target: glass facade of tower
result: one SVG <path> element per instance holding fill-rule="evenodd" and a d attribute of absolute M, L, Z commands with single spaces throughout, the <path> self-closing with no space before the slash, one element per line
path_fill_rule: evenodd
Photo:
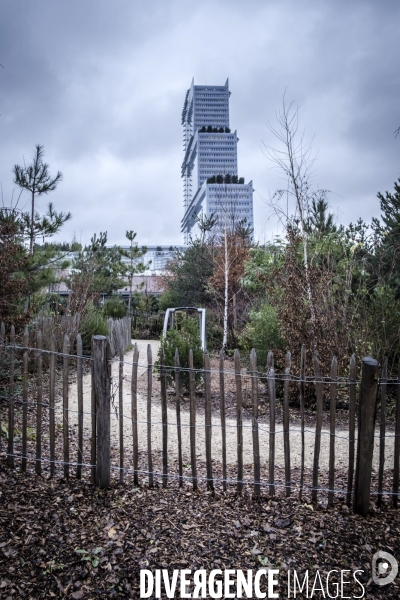
<path fill-rule="evenodd" d="M 236 131 L 232 133 L 229 128 L 229 81 L 227 80 L 224 86 L 196 86 L 193 81 L 186 95 L 182 115 L 184 150 L 184 158 L 182 166 L 182 177 L 184 181 L 184 217 L 182 221 L 182 228 L 186 243 L 197 216 L 202 209 L 208 217 L 212 213 L 220 219 L 229 212 L 230 216 L 237 222 L 246 219 L 246 225 L 253 227 L 253 191 L 252 182 L 244 185 L 244 180 L 238 178 L 237 145 L 238 140 Z"/>

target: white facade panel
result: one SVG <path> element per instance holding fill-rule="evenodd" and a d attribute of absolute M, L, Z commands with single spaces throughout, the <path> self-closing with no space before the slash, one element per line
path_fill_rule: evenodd
<path fill-rule="evenodd" d="M 225 195 L 225 205 L 231 205 L 230 214 L 239 220 L 245 220 L 253 228 L 253 191 L 252 182 L 245 184 L 238 177 L 237 144 L 238 140 L 236 131 L 232 133 L 229 128 L 229 84 L 228 79 L 224 86 L 195 86 L 193 79 L 191 86 L 187 92 L 182 113 L 182 123 L 184 131 L 184 160 L 182 166 L 182 176 L 184 180 L 184 208 L 185 212 L 182 224 L 186 244 L 196 218 L 204 203 L 204 209 L 208 217 L 214 210 L 221 212 L 221 196 Z M 229 177 L 237 178 L 235 183 L 230 183 Z M 206 181 L 218 177 L 219 182 Z M 225 180 L 227 175 L 229 183 Z"/>

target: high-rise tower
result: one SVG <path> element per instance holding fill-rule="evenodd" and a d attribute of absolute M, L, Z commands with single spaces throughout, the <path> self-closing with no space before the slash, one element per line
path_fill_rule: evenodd
<path fill-rule="evenodd" d="M 229 80 L 222 86 L 194 85 L 194 78 L 186 95 L 182 115 L 182 122 L 184 133 L 184 158 L 182 166 L 182 176 L 184 180 L 184 216 L 182 220 L 182 229 L 186 243 L 197 216 L 202 208 L 207 216 L 213 214 L 221 220 L 229 211 L 229 217 L 237 223 L 245 221 L 246 225 L 253 229 L 253 191 L 252 182 L 245 184 L 243 178 L 238 178 L 237 151 L 238 140 L 236 131 L 232 133 L 229 127 Z"/>

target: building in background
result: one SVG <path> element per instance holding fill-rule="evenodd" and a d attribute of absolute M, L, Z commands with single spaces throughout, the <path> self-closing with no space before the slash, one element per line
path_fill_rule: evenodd
<path fill-rule="evenodd" d="M 222 86 L 204 86 L 194 85 L 194 78 L 185 98 L 182 114 L 182 122 L 184 133 L 184 159 L 182 165 L 182 177 L 184 181 L 184 216 L 182 220 L 182 229 L 185 244 L 187 244 L 190 233 L 201 210 L 208 217 L 214 214 L 221 225 L 228 220 L 237 224 L 244 223 L 253 230 L 253 190 L 252 181 L 245 185 L 244 178 L 238 176 L 237 145 L 238 140 L 236 131 L 232 133 L 229 126 L 229 80 Z"/>
<path fill-rule="evenodd" d="M 167 269 L 167 263 L 176 256 L 178 251 L 185 251 L 188 246 L 180 245 L 171 246 L 165 245 L 148 245 L 146 248 L 146 253 L 133 261 L 134 265 L 142 264 L 145 265 L 145 269 L 142 273 L 134 275 L 132 281 L 132 292 L 138 292 L 144 294 L 158 296 L 164 291 L 163 277 Z M 61 296 L 68 297 L 71 291 L 65 281 L 58 281 L 60 282 L 50 284 L 47 291 L 50 293 L 55 293 Z M 73 262 L 76 257 L 76 253 L 70 253 L 69 257 L 72 263 L 68 269 L 60 270 L 57 273 L 57 278 L 66 280 L 70 277 L 73 266 Z M 127 299 L 130 293 L 129 281 L 126 277 L 126 285 L 115 293 Z M 129 258 L 122 257 L 123 262 L 129 265 Z M 102 304 L 107 296 L 106 294 L 102 294 Z M 129 251 L 129 246 L 121 246 L 121 248 Z"/>
<path fill-rule="evenodd" d="M 153 276 L 165 271 L 167 263 L 175 257 L 177 252 L 186 250 L 186 246 L 180 245 L 169 246 L 167 245 L 146 245 L 146 253 L 142 256 L 134 260 L 134 265 L 142 264 L 146 266 L 146 270 L 142 273 L 146 276 Z M 129 251 L 129 246 L 122 245 L 121 248 Z M 129 258 L 123 257 L 124 262 L 129 263 Z"/>

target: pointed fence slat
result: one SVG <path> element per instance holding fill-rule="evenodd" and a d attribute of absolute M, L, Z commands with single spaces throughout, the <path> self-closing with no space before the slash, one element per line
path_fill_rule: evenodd
<path fill-rule="evenodd" d="M 131 392 L 131 406 L 132 428 L 133 459 L 134 485 L 139 486 L 138 475 L 138 418 L 137 395 L 137 385 L 138 371 L 139 353 L 137 343 L 135 343 L 134 347 L 132 367 Z"/>
<path fill-rule="evenodd" d="M 50 338 L 49 381 L 49 421 L 50 455 L 50 477 L 54 477 L 55 471 L 55 454 L 56 434 L 55 411 L 56 365 L 56 354 L 57 346 L 56 337 L 53 331 Z"/>
<path fill-rule="evenodd" d="M 243 425 L 242 402 L 242 381 L 241 372 L 240 355 L 237 349 L 235 350 L 234 359 L 236 389 L 236 400 L 237 434 L 237 466 L 238 470 L 237 477 L 237 491 L 241 492 L 243 488 Z"/>
<path fill-rule="evenodd" d="M 291 363 L 291 354 L 288 350 L 285 357 L 284 393 L 283 410 L 283 423 L 284 445 L 285 478 L 285 491 L 286 497 L 289 497 L 291 493 L 291 480 L 290 457 L 290 448 L 289 425 L 289 387 Z"/>
<path fill-rule="evenodd" d="M 163 471 L 162 482 L 163 488 L 167 488 L 168 476 L 168 431 L 167 408 L 167 393 L 165 359 L 164 348 L 161 352 L 160 363 L 161 393 L 162 422 L 162 453 Z"/>
<path fill-rule="evenodd" d="M 78 333 L 76 340 L 77 362 L 77 385 L 78 407 L 78 440 L 77 473 L 77 478 L 80 479 L 82 474 L 83 452 L 83 369 L 82 360 L 83 348 L 81 335 Z"/>
<path fill-rule="evenodd" d="M 384 359 L 381 375 L 380 386 L 380 397 L 381 401 L 380 414 L 380 429 L 379 462 L 378 487 L 377 505 L 379 508 L 382 504 L 383 480 L 384 473 L 385 453 L 385 443 L 386 421 L 386 406 L 387 384 L 387 376 L 388 360 L 386 356 Z"/>
<path fill-rule="evenodd" d="M 225 404 L 225 385 L 224 362 L 225 355 L 222 349 L 219 352 L 219 409 L 221 420 L 221 429 L 222 451 L 222 488 L 226 493 L 226 480 L 227 476 L 226 455 L 226 427 Z"/>
<path fill-rule="evenodd" d="M 56 359 L 56 338 L 54 332 L 52 332 L 50 340 L 49 379 L 49 431 L 50 453 L 50 476 L 53 477 L 55 473 L 55 393 Z"/>
<path fill-rule="evenodd" d="M 272 351 L 269 350 L 267 360 L 267 375 L 268 391 L 270 415 L 269 452 L 269 493 L 272 497 L 275 493 L 274 471 L 275 467 L 275 445 L 276 423 L 276 389 L 275 382 L 274 359 Z"/>
<path fill-rule="evenodd" d="M 252 391 L 252 430 L 253 452 L 254 474 L 254 492 L 255 496 L 259 497 L 261 492 L 260 479 L 260 456 L 259 439 L 258 416 L 258 383 L 257 360 L 256 352 L 253 347 L 250 354 L 250 371 Z"/>
<path fill-rule="evenodd" d="M 399 482 L 399 478 L 400 448 L 400 359 L 399 361 L 398 367 L 397 388 L 396 417 L 395 430 L 394 453 L 393 485 L 392 507 L 397 508 L 398 506 Z"/>
<path fill-rule="evenodd" d="M 8 419 L 8 448 L 7 463 L 10 468 L 15 468 L 14 448 L 15 410 L 15 397 L 14 399 L 15 387 L 15 330 L 14 326 L 12 324 L 10 334 L 10 362 L 9 385 Z"/>
<path fill-rule="evenodd" d="M 28 358 L 29 356 L 27 348 L 29 345 L 29 335 L 28 328 L 26 325 L 24 332 L 23 344 L 25 348 L 23 354 L 23 372 L 22 376 L 23 380 L 23 402 L 22 425 L 22 459 L 21 470 L 24 474 L 26 472 L 27 462 L 27 429 L 28 407 Z"/>
<path fill-rule="evenodd" d="M 178 348 L 176 348 L 175 353 L 175 392 L 176 412 L 177 428 L 178 450 L 178 463 L 179 483 L 179 487 L 183 487 L 183 471 L 182 448 L 182 438 L 181 415 L 181 398 L 180 375 L 180 361 Z"/>
<path fill-rule="evenodd" d="M 205 433 L 206 455 L 207 488 L 210 490 L 214 490 L 212 466 L 212 446 L 211 448 L 212 437 L 211 402 L 211 380 L 210 359 L 207 350 L 204 354 L 204 374 L 205 396 Z"/>
<path fill-rule="evenodd" d="M 312 501 L 317 503 L 318 495 L 319 462 L 320 455 L 323 410 L 323 386 L 320 371 L 320 367 L 318 359 L 315 353 L 313 355 L 313 363 L 316 386 L 316 425 L 315 436 L 314 455 L 312 479 Z"/>
<path fill-rule="evenodd" d="M 301 429 L 301 455 L 300 478 L 299 495 L 299 499 L 301 499 L 304 485 L 305 451 L 305 383 L 306 361 L 306 348 L 304 343 L 301 348 L 300 371 L 299 394 L 300 407 Z"/>
<path fill-rule="evenodd" d="M 94 369 L 94 344 L 92 336 L 91 347 L 91 466 L 91 480 L 94 485 L 96 483 L 97 445 L 97 430 L 96 407 L 96 396 L 95 392 Z"/>
<path fill-rule="evenodd" d="M 120 483 L 123 483 L 124 477 L 124 425 L 123 415 L 124 411 L 123 402 L 123 392 L 124 370 L 124 344 L 121 343 L 119 350 L 119 413 L 118 417 L 119 425 L 119 453 L 120 457 L 119 466 L 119 479 Z"/>
<path fill-rule="evenodd" d="M 36 364 L 36 386 L 37 392 L 36 396 L 37 406 L 36 440 L 36 451 L 35 470 L 36 474 L 41 475 L 42 470 L 41 466 L 42 442 L 42 432 L 43 410 L 43 395 L 42 372 L 43 361 L 42 346 L 42 334 L 40 330 L 37 333 L 37 341 L 36 345 L 37 349 Z"/>
<path fill-rule="evenodd" d="M 153 370 L 152 355 L 152 351 L 151 344 L 148 344 L 147 349 L 147 363 L 148 361 L 147 371 L 147 438 L 148 465 L 149 487 L 153 487 L 154 483 L 153 469 L 152 452 L 152 434 L 151 430 L 152 412 L 152 402 L 151 398 L 152 394 L 152 378 Z"/>
<path fill-rule="evenodd" d="M 224 359 L 224 352 L 221 348 L 219 356 L 219 380 L 220 402 L 221 435 L 222 441 L 222 470 L 223 486 L 223 490 L 226 491 L 227 487 L 227 460 L 226 437 L 226 425 L 225 402 Z"/>
<path fill-rule="evenodd" d="M 189 382 L 190 404 L 190 448 L 191 464 L 192 478 L 193 490 L 197 490 L 198 485 L 197 478 L 196 448 L 195 433 L 196 435 L 196 411 L 195 388 L 195 375 L 193 361 L 193 351 L 189 349 L 188 363 L 189 361 Z"/>
<path fill-rule="evenodd" d="M 4 322 L 1 322 L 0 327 L 0 371 L 1 373 L 2 358 L 5 353 L 4 354 L 5 334 L 5 327 Z M 2 430 L 1 414 L 1 410 L 0 413 L 0 433 Z M 2 439 L 1 433 L 0 434 L 0 450 L 2 446 Z M 1 385 L 0 387 L 0 396 L 1 394 Z"/>
<path fill-rule="evenodd" d="M 96 335 L 92 337 L 93 359 L 93 366 L 96 408 L 96 429 L 97 435 L 96 442 L 96 455 L 97 459 L 96 468 L 96 485 L 102 489 L 109 487 L 110 483 L 110 420 L 111 398 L 111 378 L 110 367 L 111 351 L 110 346 L 106 337 L 101 335 Z"/>
<path fill-rule="evenodd" d="M 70 346 L 68 334 L 65 334 L 63 344 L 63 445 L 64 467 L 64 476 L 67 480 L 69 477 L 69 386 L 68 382 L 69 372 L 69 360 Z"/>
<path fill-rule="evenodd" d="M 330 376 L 332 381 L 330 384 L 330 438 L 329 465 L 329 483 L 328 502 L 328 506 L 333 506 L 335 475 L 335 436 L 336 414 L 337 383 L 337 371 L 338 365 L 336 356 L 334 357 L 331 366 L 331 372 Z"/>
<path fill-rule="evenodd" d="M 356 385 L 357 367 L 355 354 L 352 354 L 350 361 L 350 369 L 349 373 L 350 377 L 349 388 L 349 455 L 348 478 L 346 499 L 346 503 L 349 507 L 351 504 L 351 500 L 353 483 L 354 471 L 355 447 L 355 422 L 356 400 Z"/>

